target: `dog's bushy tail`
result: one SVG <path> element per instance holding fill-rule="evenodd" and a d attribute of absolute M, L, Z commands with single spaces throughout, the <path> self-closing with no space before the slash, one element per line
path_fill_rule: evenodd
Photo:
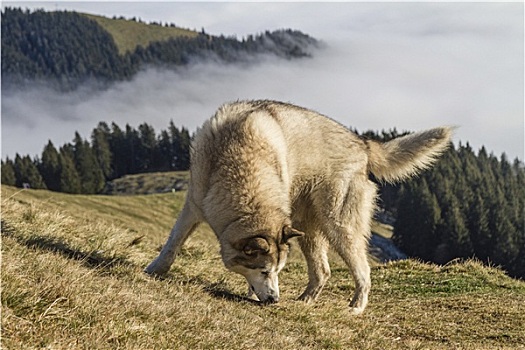
<path fill-rule="evenodd" d="M 371 140 L 367 140 L 368 150 L 368 164 L 369 170 L 378 180 L 392 183 L 404 180 L 431 166 L 437 159 L 449 146 L 453 130 L 451 127 L 440 127 L 424 131 L 415 133 L 400 137 L 384 143 Z"/>

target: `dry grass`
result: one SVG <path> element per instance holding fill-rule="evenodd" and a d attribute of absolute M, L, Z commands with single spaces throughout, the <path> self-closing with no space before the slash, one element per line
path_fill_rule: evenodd
<path fill-rule="evenodd" d="M 127 175 L 114 180 L 109 183 L 104 191 L 105 194 L 118 195 L 148 194 L 172 192 L 175 187 L 180 186 L 184 189 L 187 189 L 187 183 L 189 179 L 189 171 L 174 171 L 170 172 L 146 173 Z"/>
<path fill-rule="evenodd" d="M 242 298 L 246 287 L 242 278 L 226 271 L 220 260 L 217 242 L 208 228 L 202 227 L 187 243 L 182 253 L 165 279 L 152 279 L 142 274 L 142 269 L 157 253 L 157 249 L 164 240 L 182 203 L 183 193 L 131 197 L 76 196 L 33 190 L 24 191 L 2 186 L 2 349 L 9 349 L 305 349 L 512 349 L 525 348 L 525 283 L 510 279 L 497 269 L 481 267 L 476 261 L 439 267 L 408 260 L 374 267 L 372 272 L 373 288 L 369 307 L 362 316 L 352 317 L 348 311 L 348 300 L 353 290 L 353 283 L 345 267 L 337 260 L 332 264 L 333 276 L 317 304 L 307 305 L 295 300 L 306 283 L 306 266 L 299 252 L 294 251 L 281 277 L 282 302 L 269 306 L 261 306 Z"/>
<path fill-rule="evenodd" d="M 123 19 L 112 19 L 105 17 L 88 14 L 84 15 L 94 20 L 107 31 L 112 35 L 121 55 L 134 51 L 138 46 L 147 47 L 151 42 L 167 40 L 171 38 L 183 36 L 188 37 L 194 37 L 198 35 L 195 31 L 174 27 L 167 27 L 156 25 L 150 25 L 129 20 Z"/>

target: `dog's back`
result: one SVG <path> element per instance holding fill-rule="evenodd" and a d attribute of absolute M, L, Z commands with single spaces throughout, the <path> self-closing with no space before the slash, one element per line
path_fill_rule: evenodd
<path fill-rule="evenodd" d="M 210 165 L 217 164 L 218 159 L 209 158 L 219 154 L 224 145 L 235 143 L 244 147 L 255 142 L 272 144 L 271 151 L 280 157 L 277 161 L 282 176 L 292 181 L 297 177 L 302 178 L 312 176 L 319 177 L 321 173 L 334 171 L 345 162 L 345 168 L 350 162 L 357 168 L 364 167 L 378 179 L 390 182 L 401 181 L 432 165 L 435 161 L 448 146 L 453 128 L 443 127 L 404 136 L 385 143 L 362 139 L 342 125 L 327 117 L 308 109 L 281 102 L 263 100 L 261 101 L 242 101 L 223 105 L 211 119 L 207 121 L 197 134 L 193 146 L 192 160 L 204 155 Z M 200 169 L 199 173 L 208 173 L 214 169 Z M 257 159 L 264 159 L 265 155 L 257 154 Z M 199 160 L 191 163 L 200 165 L 204 162 Z"/>

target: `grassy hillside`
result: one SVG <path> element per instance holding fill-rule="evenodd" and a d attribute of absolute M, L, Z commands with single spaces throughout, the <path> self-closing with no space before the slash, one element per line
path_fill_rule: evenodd
<path fill-rule="evenodd" d="M 173 171 L 169 172 L 146 173 L 127 175 L 109 182 L 104 190 L 104 194 L 117 195 L 148 194 L 171 192 L 174 189 L 187 189 L 187 184 L 189 177 L 189 171 Z"/>
<path fill-rule="evenodd" d="M 166 27 L 158 25 L 151 25 L 130 20 L 122 19 L 111 19 L 106 17 L 87 14 L 84 15 L 94 20 L 107 31 L 111 34 L 121 54 L 134 51 L 137 46 L 147 47 L 151 42 L 167 40 L 171 38 L 181 36 L 194 37 L 198 35 L 197 32 L 176 27 Z"/>
<path fill-rule="evenodd" d="M 34 190 L 22 191 L 2 185 L 2 349 L 54 348 L 97 349 L 363 349 L 516 349 L 525 347 L 525 283 L 508 278 L 499 270 L 471 262 L 440 267 L 409 260 L 374 266 L 372 273 L 373 285 L 369 307 L 362 316 L 352 317 L 348 311 L 348 303 L 354 287 L 347 270 L 338 259 L 332 259 L 333 275 L 317 304 L 307 305 L 295 300 L 306 284 L 306 266 L 298 249 L 293 249 L 289 262 L 280 276 L 282 301 L 276 305 L 262 306 L 242 298 L 247 287 L 242 278 L 226 271 L 221 263 L 216 240 L 207 227 L 201 227 L 190 240 L 165 279 L 152 279 L 142 274 L 142 269 L 157 254 L 157 250 L 164 241 L 183 200 L 184 192 L 142 196 L 77 196 Z"/>

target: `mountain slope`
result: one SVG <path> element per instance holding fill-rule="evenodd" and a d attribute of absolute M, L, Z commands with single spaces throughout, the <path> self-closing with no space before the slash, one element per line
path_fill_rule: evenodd
<path fill-rule="evenodd" d="M 174 69 L 192 62 L 212 59 L 224 63 L 255 62 L 254 57 L 263 54 L 288 59 L 292 59 L 311 56 L 311 48 L 316 47 L 318 41 L 298 31 L 286 30 L 267 32 L 241 40 L 232 37 L 216 36 L 184 30 L 173 27 L 163 27 L 157 24 L 147 24 L 119 19 L 111 19 L 65 11 L 47 12 L 40 10 L 32 12 L 14 8 L 5 8 L 2 12 L 1 28 L 2 44 L 1 56 L 2 74 L 2 88 L 22 88 L 36 80 L 64 90 L 74 89 L 86 81 L 100 83 L 104 86 L 112 82 L 132 78 L 139 70 L 152 66 Z"/>
<path fill-rule="evenodd" d="M 121 55 L 133 52 L 139 46 L 146 47 L 153 42 L 160 41 L 164 41 L 173 38 L 182 37 L 193 38 L 197 36 L 197 32 L 173 26 L 166 27 L 159 25 L 149 25 L 145 23 L 121 18 L 115 18 L 111 19 L 106 17 L 88 14 L 81 14 L 95 21 L 109 33 L 111 34 L 118 48 Z"/>
<path fill-rule="evenodd" d="M 326 349 L 403 349 L 424 348 L 517 349 L 525 343 L 525 283 L 508 278 L 499 270 L 471 262 L 440 267 L 407 260 L 374 267 L 372 273 L 373 284 L 370 304 L 364 315 L 352 318 L 348 311 L 348 302 L 353 290 L 353 282 L 342 262 L 332 257 L 332 277 L 316 305 L 306 305 L 295 300 L 307 283 L 306 264 L 297 249 L 293 249 L 288 263 L 281 274 L 282 302 L 269 306 L 261 306 L 243 299 L 246 287 L 242 278 L 229 272 L 222 266 L 215 237 L 205 225 L 191 237 L 166 278 L 155 280 L 144 275 L 141 270 L 157 253 L 158 246 L 163 243 L 184 198 L 183 192 L 144 196 L 93 196 L 69 195 L 39 190 L 20 190 L 2 185 L 2 348 L 127 348 L 230 349 L 235 348 Z"/>

